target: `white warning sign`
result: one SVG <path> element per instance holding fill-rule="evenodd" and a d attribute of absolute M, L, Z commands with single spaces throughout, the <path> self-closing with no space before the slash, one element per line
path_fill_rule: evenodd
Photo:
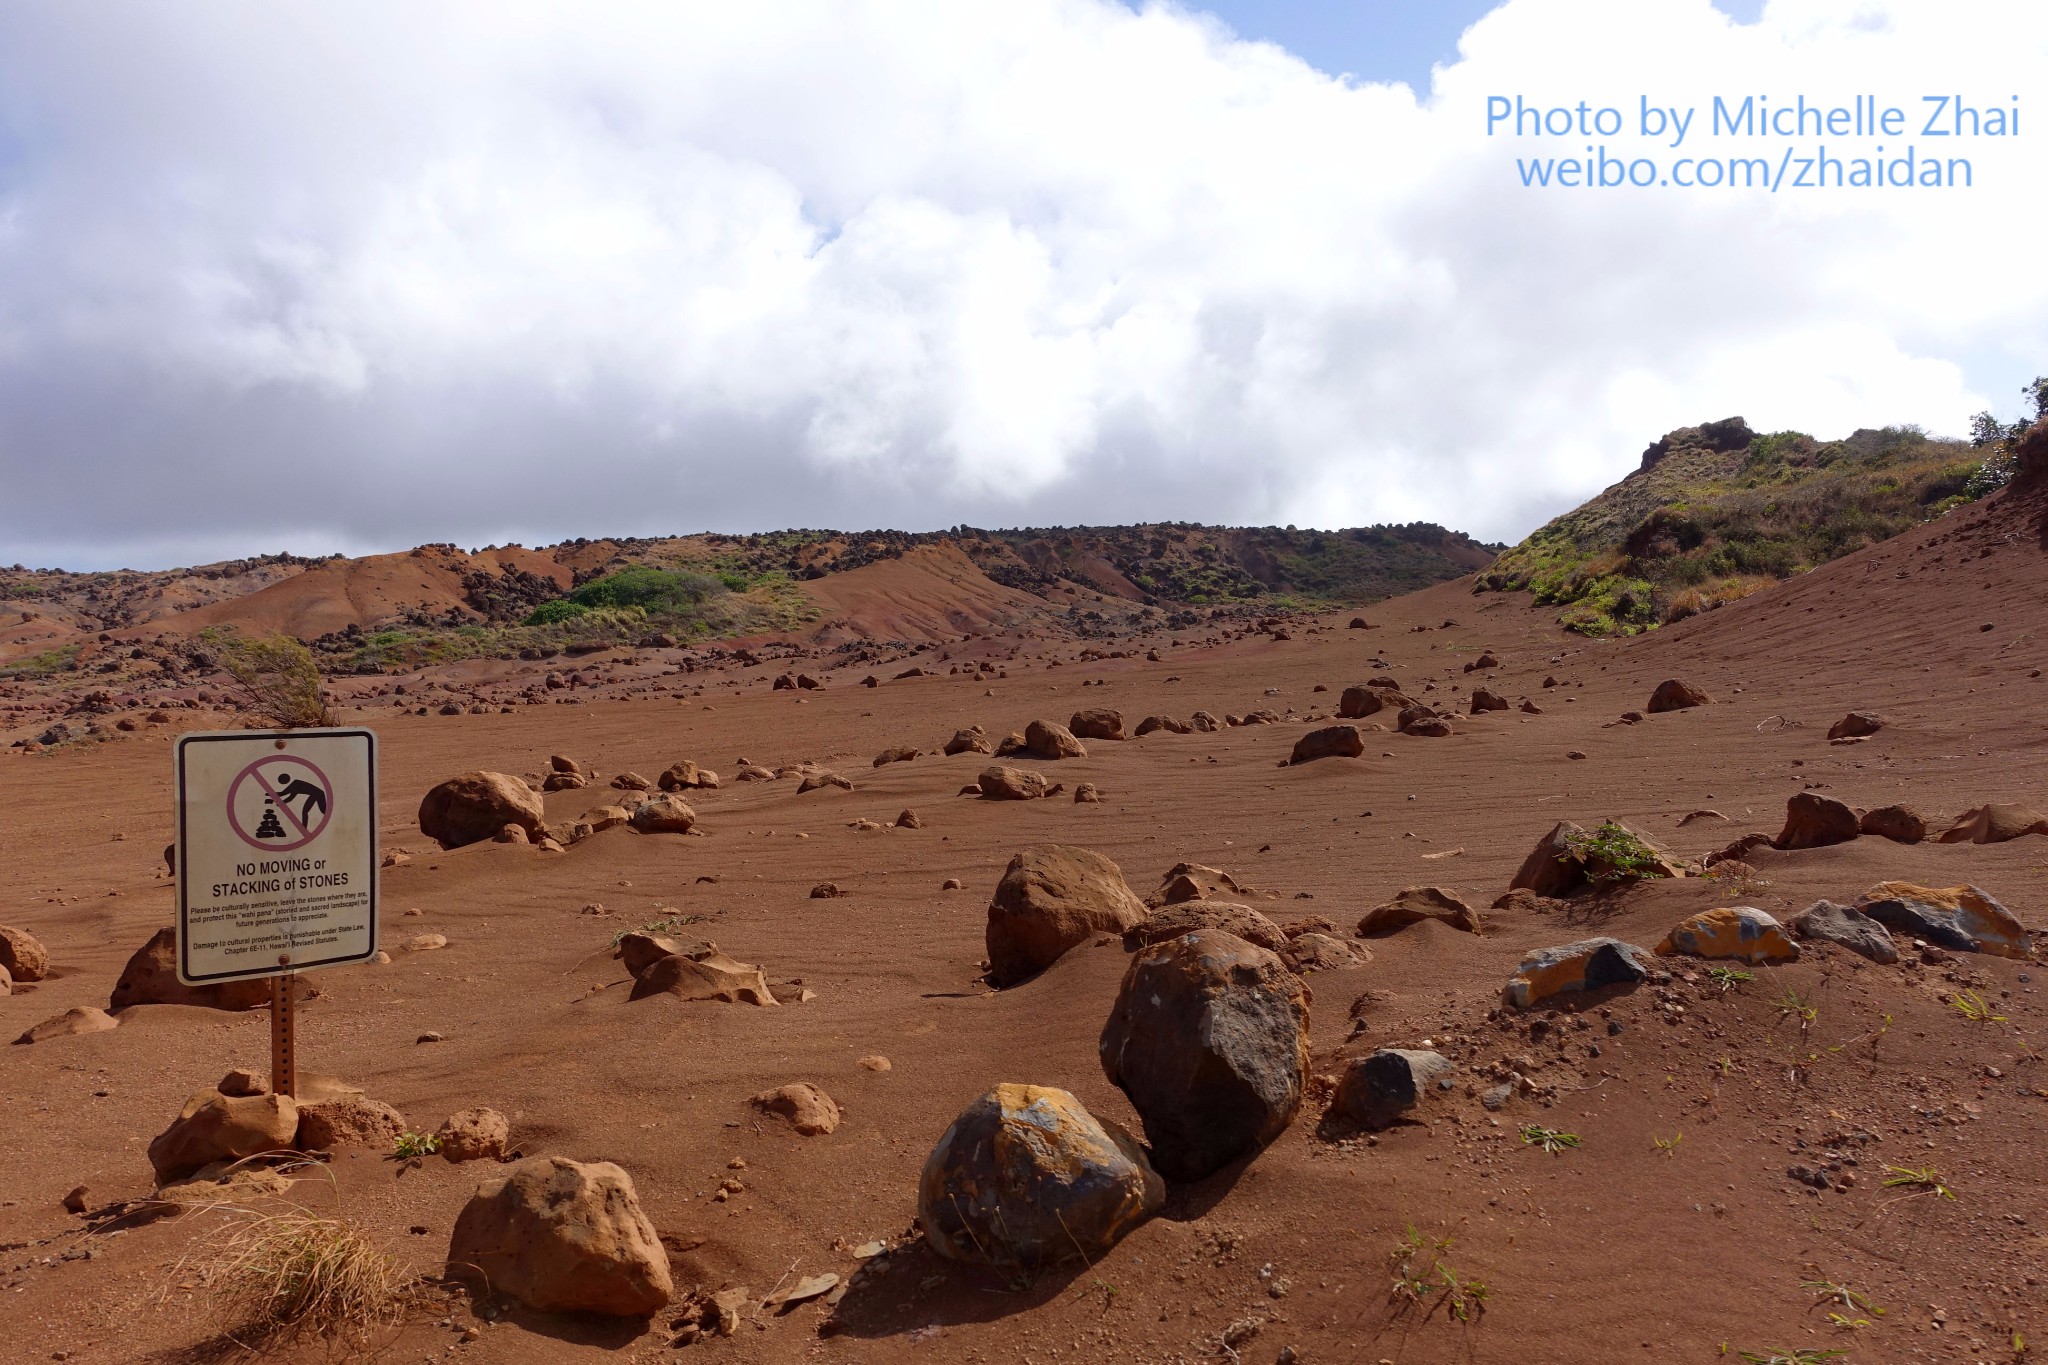
<path fill-rule="evenodd" d="M 373 732 L 357 729 L 188 733 L 176 745 L 178 976 L 187 985 L 268 976 L 366 960 L 377 952 L 376 744 Z"/>

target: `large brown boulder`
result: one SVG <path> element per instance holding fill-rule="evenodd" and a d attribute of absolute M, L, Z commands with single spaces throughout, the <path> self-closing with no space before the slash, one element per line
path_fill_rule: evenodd
<path fill-rule="evenodd" d="M 1470 713 L 1476 715 L 1490 711 L 1505 711 L 1510 709 L 1510 704 L 1506 698 L 1487 688 L 1476 688 L 1470 696 Z"/>
<path fill-rule="evenodd" d="M 1154 910 L 1146 919 L 1123 934 L 1124 948 L 1133 951 L 1185 934 L 1206 930 L 1220 930 L 1262 947 L 1291 963 L 1293 958 L 1292 944 L 1280 926 L 1250 906 L 1201 898 Z"/>
<path fill-rule="evenodd" d="M 418 810 L 418 822 L 422 833 L 450 849 L 493 838 L 505 825 L 517 825 L 535 840 L 545 833 L 545 813 L 541 798 L 520 779 L 500 772 L 470 771 L 438 784 L 427 793 Z"/>
<path fill-rule="evenodd" d="M 1066 1090 L 1003 1083 L 971 1103 L 950 1125 L 929 1156 L 919 1180 L 918 1217 L 933 1251 L 948 1259 L 1029 1271 L 1075 1259 L 1091 1262 L 1106 1254 L 1122 1236 L 1164 1206 L 1165 1187 L 1139 1143 L 1116 1123 L 1097 1119 Z"/>
<path fill-rule="evenodd" d="M 944 753 L 949 756 L 964 753 L 989 754 L 993 752 L 993 745 L 985 731 L 979 726 L 972 726 L 965 729 L 957 730 L 953 737 L 944 744 Z"/>
<path fill-rule="evenodd" d="M 1092 708 L 1075 712 L 1070 719 L 1068 730 L 1079 739 L 1096 739 L 1110 741 L 1122 741 L 1125 737 L 1122 714 L 1116 710 L 1105 708 Z"/>
<path fill-rule="evenodd" d="M 1050 794 L 1054 784 L 1041 774 L 1004 765 L 997 765 L 985 769 L 978 775 L 977 784 L 984 799 L 997 800 L 1028 800 L 1042 798 Z"/>
<path fill-rule="evenodd" d="M 0 969 L 15 982 L 33 982 L 41 980 L 48 971 L 50 959 L 47 950 L 35 936 L 21 929 L 0 925 Z"/>
<path fill-rule="evenodd" d="M 507 1155 L 510 1144 L 509 1122 L 502 1113 L 490 1107 L 473 1107 L 456 1112 L 443 1121 L 435 1134 L 440 1154 L 451 1164 L 474 1160 L 502 1160 Z"/>
<path fill-rule="evenodd" d="M 1713 699 L 1701 690 L 1680 680 L 1670 679 L 1659 684 L 1645 709 L 1652 714 L 1692 708 L 1711 703 Z"/>
<path fill-rule="evenodd" d="M 1390 698 L 1386 690 L 1365 686 L 1352 686 L 1345 689 L 1341 696 L 1337 714 L 1340 718 L 1353 719 L 1363 718 L 1377 713 L 1389 704 Z"/>
<path fill-rule="evenodd" d="M 1187 734 L 1193 732 L 1193 726 L 1187 723 L 1168 716 L 1154 714 L 1147 716 L 1137 724 L 1134 733 L 1138 738 L 1160 730 L 1175 734 Z"/>
<path fill-rule="evenodd" d="M 108 1008 L 116 1011 L 139 1004 L 177 1004 L 238 1011 L 266 1007 L 270 1001 L 270 985 L 267 979 L 242 980 L 195 986 L 183 984 L 176 974 L 176 928 L 164 927 L 130 957 L 111 993 Z"/>
<path fill-rule="evenodd" d="M 1939 836 L 1938 842 L 1946 844 L 1966 842 L 1978 844 L 2000 843 L 2028 835 L 2048 835 L 2048 817 L 2035 810 L 2014 804 L 1989 804 L 1972 809 L 1958 818 L 1954 825 Z"/>
<path fill-rule="evenodd" d="M 1296 765 L 1328 757 L 1360 758 L 1364 751 L 1363 735 L 1357 726 L 1346 724 L 1327 727 L 1306 733 L 1295 742 L 1289 761 L 1290 765 Z"/>
<path fill-rule="evenodd" d="M 1100 932 L 1123 933 L 1145 920 L 1147 907 L 1129 889 L 1117 864 L 1102 854 L 1081 848 L 1053 846 L 1018 853 L 1010 862 L 989 904 L 986 933 L 990 980 L 997 986 L 1009 986 L 1041 972 L 1067 951 Z"/>
<path fill-rule="evenodd" d="M 1434 920 L 1467 932 L 1480 933 L 1481 924 L 1478 912 L 1454 892 L 1441 887 L 1416 886 L 1402 889 L 1391 899 L 1367 912 L 1356 927 L 1360 936 L 1394 931 L 1425 920 Z"/>
<path fill-rule="evenodd" d="M 1856 811 L 1841 801 L 1806 790 L 1788 798 L 1786 824 L 1775 842 L 1775 847 L 1786 850 L 1807 849 L 1848 842 L 1858 837 L 1861 829 L 1860 817 Z"/>
<path fill-rule="evenodd" d="M 717 774 L 702 767 L 693 760 L 684 759 L 665 769 L 656 780 L 661 791 L 670 792 L 692 789 L 716 789 L 719 785 Z"/>
<path fill-rule="evenodd" d="M 1862 815 L 1858 824 L 1861 834 L 1886 838 L 1900 843 L 1913 844 L 1923 841 L 1927 833 L 1926 819 L 1913 807 L 1902 804 L 1894 804 L 1871 810 Z"/>
<path fill-rule="evenodd" d="M 159 1184 L 175 1180 L 217 1161 L 232 1161 L 264 1154 L 292 1150 L 299 1123 L 298 1107 L 292 1097 L 279 1095 L 226 1096 L 213 1089 L 194 1093 L 171 1124 L 149 1144 L 148 1155 Z"/>
<path fill-rule="evenodd" d="M 1880 717 L 1868 712 L 1850 712 L 1831 726 L 1827 736 L 1829 740 L 1866 737 L 1874 734 L 1883 728 L 1884 722 Z"/>
<path fill-rule="evenodd" d="M 870 765 L 878 768 L 894 763 L 911 761 L 919 757 L 922 751 L 912 746 L 893 746 L 877 754 Z"/>
<path fill-rule="evenodd" d="M 657 1233 L 640 1207 L 631 1178 L 620 1166 L 607 1162 L 581 1163 L 561 1157 L 539 1156 L 516 1163 L 506 1176 L 484 1182 L 464 1207 L 455 1224 L 447 1259 L 451 1275 L 477 1278 L 493 1293 L 502 1293 L 537 1311 L 645 1317 L 663 1308 L 674 1291 L 668 1259 Z"/>
<path fill-rule="evenodd" d="M 1105 1075 L 1125 1092 L 1142 1118 L 1155 1166 L 1169 1179 L 1198 1180 L 1268 1144 L 1289 1125 L 1300 1105 L 1308 1062 L 1308 992 L 1277 955 L 1226 932 L 1207 930 L 1174 938 L 1139 951 L 1127 970 L 1099 1044 Z"/>
<path fill-rule="evenodd" d="M 1087 756 L 1085 747 L 1066 727 L 1044 720 L 1033 720 L 1026 728 L 1021 752 L 1046 761 Z"/>
<path fill-rule="evenodd" d="M 694 827 L 697 818 L 695 812 L 680 796 L 666 792 L 639 803 L 631 814 L 632 827 L 643 834 L 668 833 L 686 834 Z"/>

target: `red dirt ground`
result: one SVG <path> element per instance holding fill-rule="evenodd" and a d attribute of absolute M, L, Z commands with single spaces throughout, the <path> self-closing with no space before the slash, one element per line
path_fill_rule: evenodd
<path fill-rule="evenodd" d="M 1095 1043 L 1127 958 L 1119 944 L 1078 948 L 1038 979 L 996 994 L 978 982 L 986 899 L 1012 852 L 1050 840 L 1104 851 L 1142 894 L 1184 858 L 1231 870 L 1275 919 L 1324 914 L 1345 927 L 1404 885 L 1442 884 L 1485 906 L 1555 820 L 1620 818 L 1684 858 L 1781 823 L 1786 798 L 1809 786 L 1864 807 L 1902 800 L 1943 819 L 1987 800 L 2048 806 L 2048 553 L 2039 509 L 1997 499 L 1708 615 L 1627 643 L 1570 638 L 1526 601 L 1448 584 L 1370 609 L 1373 631 L 1344 630 L 1349 611 L 1231 642 L 1087 664 L 1031 638 L 972 642 L 975 657 L 1056 652 L 1069 663 L 856 686 L 850 669 L 822 692 L 769 692 L 770 666 L 691 678 L 707 695 L 652 694 L 452 717 L 365 706 L 382 739 L 385 843 L 416 855 L 383 877 L 386 940 L 440 931 L 447 949 L 323 974 L 302 1018 L 303 1066 L 356 1082 L 424 1130 L 470 1104 L 506 1111 L 522 1151 L 620 1162 L 671 1248 L 679 1288 L 749 1286 L 857 1266 L 847 1249 L 909 1229 L 921 1163 L 957 1110 L 1000 1080 L 1056 1085 L 1134 1129 L 1137 1116 L 1101 1073 Z M 436 1302 L 389 1343 L 386 1359 L 1055 1362 L 1430 1362 L 1709 1362 L 1809 1348 L 1863 1362 L 2014 1361 L 2014 1334 L 2048 1341 L 2043 964 L 1983 957 L 1883 968 L 1828 950 L 1724 991 L 1695 963 L 1619 999 L 1532 1042 L 1527 1021 L 1487 1018 L 1522 951 L 1604 932 L 1649 946 L 1687 912 L 1750 903 L 1781 917 L 1891 878 L 1982 886 L 2037 930 L 2048 924 L 2048 837 L 1988 846 L 1856 842 L 1813 851 L 1751 854 L 1752 880 L 1656 882 L 1561 913 L 1490 912 L 1481 937 L 1426 924 L 1372 941 L 1369 965 L 1311 975 L 1315 1071 L 1377 1046 L 1434 1046 L 1459 1062 L 1462 1084 L 1373 1141 L 1321 1136 L 1319 1099 L 1264 1153 L 1187 1188 L 1100 1262 L 1021 1285 L 942 1262 L 910 1241 L 839 1307 L 748 1314 L 737 1336 L 674 1350 L 665 1329 L 513 1313 L 481 1327 L 466 1298 Z M 0 1275 L 7 1359 L 106 1362 L 232 1359 L 178 1260 L 224 1221 L 213 1212 L 97 1235 L 59 1204 L 80 1183 L 93 1206 L 150 1191 L 144 1148 L 192 1091 L 268 1058 L 266 1016 L 149 1006 L 111 1032 L 0 1050 L 7 1178 L 0 1188 Z M 173 913 L 159 858 L 170 825 L 168 736 L 152 731 L 0 761 L 1 919 L 43 938 L 55 978 L 0 1001 L 1 1032 L 105 998 L 127 955 Z M 558 751 L 611 773 L 819 759 L 856 783 L 800 796 L 786 779 L 693 795 L 703 838 L 604 832 L 560 854 L 489 844 L 436 853 L 412 822 L 421 793 L 457 770 L 538 771 Z M 985 803 L 953 795 L 987 760 L 928 752 L 970 721 L 999 734 L 1088 705 L 1144 714 L 1294 709 L 1287 724 L 1107 744 L 1046 770 L 1102 788 L 1103 804 Z M 456 1212 L 486 1172 L 433 1159 L 413 1169 L 357 1149 L 293 1187 L 292 1200 L 354 1216 L 418 1270 L 436 1273 Z M 669 909 L 706 917 L 688 930 L 817 994 L 780 1010 L 628 999 L 608 941 Z M 1371 733 L 1365 757 L 1278 768 L 1307 716 L 1370 675 L 1460 698 L 1477 682 L 1544 708 L 1464 719 L 1446 740 Z M 1408 1226 L 1455 1240 L 1445 1259 L 1491 1291 L 1474 1321 L 1389 1302 L 1389 1254 Z M 753 1092 L 810 1079 L 847 1107 L 838 1132 L 806 1140 L 748 1108 Z M 1475 1095 L 1502 1060 L 1559 1092 L 1487 1113 Z M 1857 1329 L 1833 1326 L 1806 1281 L 1846 1283 L 1887 1311 Z M 1705 687 L 1716 704 L 1618 725 L 1667 676 Z M 1816 1194 L 1785 1175 L 1835 1151 L 1855 1186 Z M 1885 1167 L 1937 1165 L 1954 1199 L 1883 1186 Z M 1830 746 L 1826 727 L 1852 706 L 1889 721 L 1864 744 Z M 1577 1132 L 1583 1145 L 1552 1156 L 1517 1140 L 1524 1123 Z M 571 817 L 613 795 L 605 786 L 548 796 L 549 818 Z M 1806 1046 L 1775 1005 L 1791 990 L 1819 1006 Z M 1946 997 L 1978 988 L 2007 1020 L 1969 1023 Z M 738 1157 L 746 1193 L 724 1204 L 708 1198 Z M 872 754 L 903 742 L 928 754 L 870 770 Z M 911 806 L 924 828 L 857 832 Z M 1499 669 L 1461 672 L 1486 647 Z M 849 895 L 807 898 L 827 878 Z"/>

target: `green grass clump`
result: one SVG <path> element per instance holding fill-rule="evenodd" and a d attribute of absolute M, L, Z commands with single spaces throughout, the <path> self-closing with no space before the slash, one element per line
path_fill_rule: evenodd
<path fill-rule="evenodd" d="M 1588 880 L 1597 883 L 1667 877 L 1667 872 L 1657 851 L 1627 828 L 1613 821 L 1605 821 L 1594 832 L 1579 831 L 1567 835 L 1567 852 L 1560 856 L 1560 861 L 1576 861 L 1585 867 Z"/>
<path fill-rule="evenodd" d="M 0 668 L 0 680 L 41 681 L 74 668 L 80 645 L 72 644 L 39 652 Z"/>

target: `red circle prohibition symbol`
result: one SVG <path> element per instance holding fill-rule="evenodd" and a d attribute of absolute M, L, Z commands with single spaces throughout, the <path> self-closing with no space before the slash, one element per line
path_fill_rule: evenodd
<path fill-rule="evenodd" d="M 285 853 L 307 846 L 323 832 L 332 815 L 333 785 L 320 768 L 304 758 L 283 755 L 252 761 L 231 782 L 225 802 L 231 827 L 242 841 L 259 850 Z M 247 783 L 256 782 L 264 797 L 262 808 L 279 812 L 285 834 L 283 838 L 259 838 L 246 826 L 238 807 Z M 311 773 L 311 782 L 289 770 L 296 767 Z M 301 802 L 296 811 L 290 803 L 294 800 Z"/>

